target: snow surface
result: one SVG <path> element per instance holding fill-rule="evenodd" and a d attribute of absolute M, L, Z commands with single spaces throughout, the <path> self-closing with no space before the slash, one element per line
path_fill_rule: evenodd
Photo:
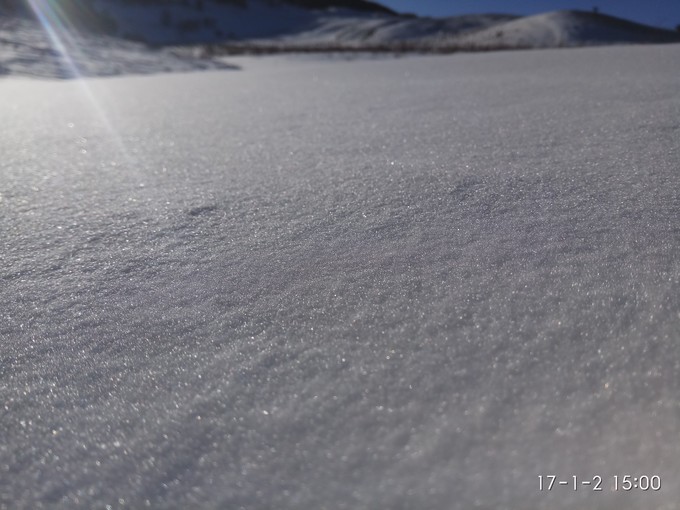
<path fill-rule="evenodd" d="M 343 61 L 300 58 L 237 59 L 242 71 L 62 81 L 0 80 L 0 239 L 0 508 L 456 509 L 675 509 L 680 498 L 680 228 L 679 45 L 667 45 Z M 604 478 L 606 491 L 538 490 L 539 474 Z M 661 475 L 661 492 L 613 493 L 607 489 L 614 474 Z"/>

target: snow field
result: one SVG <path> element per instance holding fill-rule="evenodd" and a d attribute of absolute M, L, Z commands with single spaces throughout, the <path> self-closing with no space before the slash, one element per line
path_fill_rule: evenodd
<path fill-rule="evenodd" d="M 678 49 L 677 45 L 347 61 L 301 58 L 233 59 L 242 71 L 47 82 L 14 79 L 0 82 L 1 151 L 0 396 L 0 504 L 7 508 L 321 508 L 462 509 L 673 508 L 678 497 L 680 279 L 678 227 Z M 610 476 L 629 473 L 661 475 L 663 488 L 657 493 L 538 492 L 537 474 Z"/>

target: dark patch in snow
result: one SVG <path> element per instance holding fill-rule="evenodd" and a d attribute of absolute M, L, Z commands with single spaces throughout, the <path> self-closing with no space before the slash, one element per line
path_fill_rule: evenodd
<path fill-rule="evenodd" d="M 187 215 L 194 217 L 208 215 L 215 212 L 217 209 L 217 205 L 205 205 L 201 206 L 194 207 L 188 210 Z"/>

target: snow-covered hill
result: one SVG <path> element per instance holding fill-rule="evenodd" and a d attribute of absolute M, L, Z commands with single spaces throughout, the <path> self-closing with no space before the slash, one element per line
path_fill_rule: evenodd
<path fill-rule="evenodd" d="M 250 46 L 288 48 L 404 48 L 439 50 L 574 46 L 619 43 L 654 43 L 680 41 L 680 33 L 646 26 L 605 15 L 590 12 L 564 11 L 520 18 L 511 15 L 491 14 L 469 15 L 438 19 L 397 14 L 375 3 L 357 0 L 66 0 L 58 4 L 49 2 L 32 2 L 46 20 L 69 29 L 86 29 L 157 45 L 183 45 L 201 43 L 222 43 Z"/>
<path fill-rule="evenodd" d="M 516 19 L 516 16 L 499 14 L 484 14 L 458 16 L 446 18 L 424 18 L 389 16 L 381 16 L 365 17 L 353 15 L 320 15 L 312 27 L 298 33 L 288 34 L 274 39 L 253 41 L 257 44 L 269 43 L 273 46 L 279 44 L 285 47 L 345 47 L 349 48 L 406 47 L 412 45 L 424 48 L 434 48 L 456 44 L 461 35 L 485 29 Z"/>
<path fill-rule="evenodd" d="M 370 46 L 408 41 L 445 41 L 461 34 L 483 29 L 516 18 L 515 16 L 486 14 L 437 19 L 399 15 L 370 3 L 333 1 L 320 2 L 263 0 L 234 1 L 204 0 L 166 4 L 148 3 L 121 4 L 112 0 L 93 0 L 98 11 L 107 19 L 114 19 L 119 36 L 156 44 L 177 45 L 200 42 L 233 42 L 281 44 L 299 46 L 325 45 Z"/>
<path fill-rule="evenodd" d="M 553 12 L 521 18 L 465 35 L 460 40 L 463 44 L 483 46 L 496 45 L 507 47 L 523 47 L 536 48 L 595 45 L 625 43 L 653 43 L 680 42 L 680 33 L 639 24 L 618 18 L 597 13 L 572 10 Z"/>

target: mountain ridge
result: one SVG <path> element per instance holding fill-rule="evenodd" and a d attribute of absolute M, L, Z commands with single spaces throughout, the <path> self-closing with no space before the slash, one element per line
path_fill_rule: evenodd
<path fill-rule="evenodd" d="M 680 42 L 680 32 L 649 26 L 601 13 L 573 10 L 558 11 L 523 17 L 506 14 L 477 14 L 438 18 L 422 17 L 397 13 L 375 2 L 364 0 L 66 0 L 58 4 L 32 3 L 43 10 L 37 17 L 64 29 L 100 33 L 155 46 L 207 45 L 241 50 L 274 51 L 382 50 L 395 51 L 446 51 L 535 48 L 631 43 L 657 43 Z M 21 0 L 0 0 L 0 12 L 17 14 L 26 4 Z"/>

